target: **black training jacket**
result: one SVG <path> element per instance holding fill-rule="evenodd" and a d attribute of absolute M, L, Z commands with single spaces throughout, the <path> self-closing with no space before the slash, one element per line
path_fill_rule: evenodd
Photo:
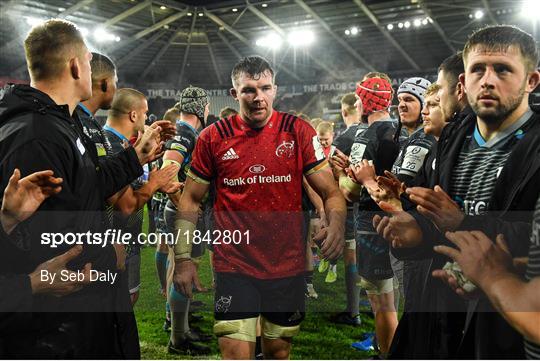
<path fill-rule="evenodd" d="M 34 215 L 19 225 L 8 239 L 0 242 L 0 275 L 29 274 L 41 263 L 68 250 L 73 245 L 63 244 L 55 248 L 43 243 L 43 234 L 52 233 L 62 234 L 91 232 L 104 233 L 104 201 L 143 173 L 134 149 L 130 148 L 115 157 L 97 157 L 96 147 L 84 133 L 77 116 L 71 117 L 67 105 L 58 105 L 45 93 L 26 85 L 10 85 L 4 88 L 0 101 L 0 198 L 14 169 L 19 168 L 23 177 L 37 171 L 51 169 L 55 176 L 63 178 L 62 191 L 46 200 Z M 94 282 L 78 292 L 60 298 L 44 296 L 33 296 L 33 314 L 1 314 L 0 353 L 8 356 L 78 358 L 123 357 L 120 344 L 115 313 L 119 296 L 124 300 L 125 310 L 129 310 L 127 299 L 118 287 L 124 287 L 117 276 L 118 282 L 111 284 L 107 282 Z M 92 262 L 92 269 L 102 272 L 116 272 L 116 256 L 111 243 L 104 247 L 100 244 L 84 244 L 82 254 L 68 266 L 74 269 L 79 269 L 88 262 Z M 0 297 L 10 297 L 10 295 L 0 291 Z M 21 317 L 28 320 L 21 323 Z"/>
<path fill-rule="evenodd" d="M 489 204 L 488 214 L 476 216 L 466 216 L 458 230 L 480 230 L 493 240 L 499 232 L 504 235 L 513 257 L 526 257 L 528 253 L 532 216 L 536 201 L 540 194 L 540 184 L 538 180 L 540 176 L 540 114 L 533 112 L 533 119 L 524 136 L 513 150 L 499 176 Z M 460 356 L 470 358 L 524 358 L 522 339 L 491 306 L 486 297 L 469 302 L 464 335 L 461 341 Z M 451 181 L 452 171 L 459 156 L 466 136 L 472 133 L 477 121 L 474 113 L 459 123 L 452 123 L 446 126 L 437 146 L 437 157 L 435 169 L 427 187 L 433 188 L 437 183 L 447 192 Z M 402 259 L 423 258 L 430 254 L 433 258 L 432 269 L 440 269 L 449 258 L 432 252 L 432 247 L 436 244 L 451 245 L 429 220 L 412 210 L 409 214 L 413 215 L 422 229 L 424 240 L 423 245 L 415 249 L 393 249 L 393 254 Z M 422 298 L 431 305 L 425 307 L 438 312 L 460 311 L 458 296 L 441 287 L 439 280 L 429 279 Z M 454 313 L 448 319 L 456 318 Z"/>

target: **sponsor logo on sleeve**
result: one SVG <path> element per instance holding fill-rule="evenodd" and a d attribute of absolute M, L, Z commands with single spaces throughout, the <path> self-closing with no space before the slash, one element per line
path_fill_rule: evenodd
<path fill-rule="evenodd" d="M 180 152 L 187 152 L 187 148 L 186 147 L 182 145 L 177 143 L 174 143 L 170 145 L 171 150 L 176 150 Z"/>

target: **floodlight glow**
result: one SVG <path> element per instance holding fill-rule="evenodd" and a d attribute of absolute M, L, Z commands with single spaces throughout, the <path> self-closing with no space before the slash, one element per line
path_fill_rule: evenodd
<path fill-rule="evenodd" d="M 166 10 L 167 9 L 166 6 L 160 6 L 161 11 L 162 10 Z"/>
<path fill-rule="evenodd" d="M 404 24 L 405 29 L 406 28 L 409 28 L 411 25 L 412 24 L 408 21 L 407 20 Z"/>
<path fill-rule="evenodd" d="M 422 22 L 423 25 L 427 25 L 428 23 L 428 19 L 423 19 Z"/>
<path fill-rule="evenodd" d="M 33 17 L 26 17 L 26 21 L 28 25 L 33 26 L 37 25 L 43 22 L 45 20 Z"/>
<path fill-rule="evenodd" d="M 114 34 L 108 33 L 105 29 L 101 28 L 97 28 L 94 32 L 93 35 L 95 40 L 99 42 L 114 41 L 116 37 L 115 36 Z"/>
<path fill-rule="evenodd" d="M 188 11 L 187 16 L 192 16 L 193 15 L 190 11 L 189 13 Z"/>
<path fill-rule="evenodd" d="M 429 23 L 433 23 L 433 19 L 430 17 L 427 18 L 427 19 Z"/>
<path fill-rule="evenodd" d="M 263 8 L 266 8 L 268 5 L 265 3 L 261 5 Z"/>
<path fill-rule="evenodd" d="M 346 29 L 345 32 L 346 35 L 350 35 L 351 33 L 349 29 Z"/>
<path fill-rule="evenodd" d="M 205 14 L 202 13 L 199 13 L 198 16 L 201 17 Z"/>
<path fill-rule="evenodd" d="M 237 8 L 233 8 L 232 11 L 232 12 L 236 12 L 239 10 Z"/>
<path fill-rule="evenodd" d="M 350 30 L 351 34 L 354 35 L 358 34 L 359 31 L 357 27 L 352 27 Z"/>
<path fill-rule="evenodd" d="M 313 43 L 315 39 L 314 33 L 312 31 L 306 30 L 296 30 L 298 31 L 293 31 L 289 34 L 287 39 L 290 45 L 295 46 L 305 46 L 309 45 Z"/>
<path fill-rule="evenodd" d="M 521 15 L 524 16 L 528 17 L 532 20 L 538 20 L 540 17 L 540 4 L 538 1 L 534 0 L 525 0 L 523 3 L 521 11 Z M 505 13 L 505 11 L 502 12 Z"/>
<path fill-rule="evenodd" d="M 475 19 L 479 19 L 483 18 L 484 14 L 485 13 L 481 10 L 477 10 L 474 14 Z"/>
<path fill-rule="evenodd" d="M 115 41 L 118 42 L 122 39 L 118 36 L 115 36 Z"/>
<path fill-rule="evenodd" d="M 404 24 L 401 22 L 398 23 L 398 28 L 400 28 L 400 29 L 404 27 Z"/>
<path fill-rule="evenodd" d="M 257 40 L 256 43 L 257 46 L 270 48 L 276 50 L 280 48 L 282 44 L 283 40 L 280 36 L 274 33 L 270 34 Z"/>
<path fill-rule="evenodd" d="M 394 27 L 393 24 L 388 24 L 387 27 L 387 29 L 391 31 Z"/>
<path fill-rule="evenodd" d="M 413 23 L 415 27 L 420 27 L 421 25 L 421 20 L 419 19 L 415 19 Z"/>
<path fill-rule="evenodd" d="M 79 27 L 79 30 L 83 36 L 84 37 L 88 36 L 89 34 L 89 30 L 87 28 Z"/>

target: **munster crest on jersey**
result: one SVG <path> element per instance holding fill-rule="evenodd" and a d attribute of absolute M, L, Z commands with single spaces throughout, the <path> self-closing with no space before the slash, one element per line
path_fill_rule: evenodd
<path fill-rule="evenodd" d="M 290 158 L 294 156 L 294 141 L 283 141 L 276 149 L 276 155 L 280 158 Z"/>

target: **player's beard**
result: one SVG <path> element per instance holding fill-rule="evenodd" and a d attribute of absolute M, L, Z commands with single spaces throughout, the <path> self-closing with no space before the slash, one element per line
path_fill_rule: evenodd
<path fill-rule="evenodd" d="M 254 111 L 250 109 L 250 113 L 247 120 L 250 126 L 254 128 L 258 128 L 264 126 L 269 117 L 271 113 L 271 111 L 267 108 L 263 109 L 265 110 L 257 114 L 253 114 L 255 113 Z"/>
<path fill-rule="evenodd" d="M 522 102 L 525 95 L 525 83 L 520 90 L 517 96 L 510 96 L 507 101 L 503 103 L 499 96 L 497 104 L 495 107 L 483 108 L 479 105 L 479 99 L 469 95 L 468 96 L 469 103 L 476 115 L 486 123 L 489 124 L 495 124 L 502 123 L 511 114 L 517 109 Z"/>

